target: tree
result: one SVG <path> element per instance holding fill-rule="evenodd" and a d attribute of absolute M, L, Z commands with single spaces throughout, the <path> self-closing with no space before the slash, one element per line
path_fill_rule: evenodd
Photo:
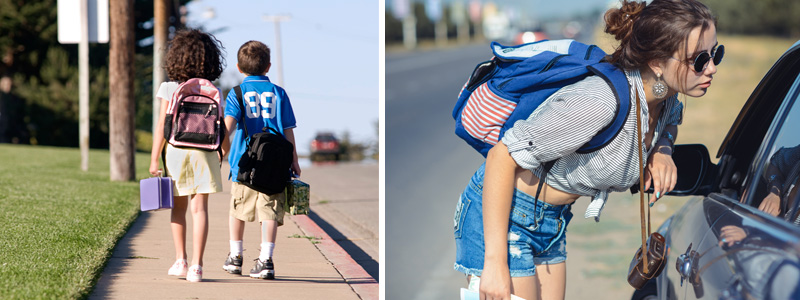
<path fill-rule="evenodd" d="M 110 137 L 110 174 L 111 180 L 120 181 L 129 181 L 135 179 L 134 141 L 134 116 L 135 112 L 133 84 L 134 39 L 133 32 L 133 0 L 115 0 L 110 2 L 110 30 L 111 36 L 110 47 L 110 102 L 109 109 L 110 115 L 109 119 Z"/>
<path fill-rule="evenodd" d="M 718 16 L 718 31 L 733 34 L 753 34 L 800 38 L 800 2 L 792 0 L 762 0 L 758 1 L 742 0 L 707 0 L 703 2 Z"/>
<path fill-rule="evenodd" d="M 57 40 L 57 0 L 28 1 L 18 0 L 0 0 L 0 143 L 18 143 L 78 147 L 78 90 L 77 45 L 60 45 Z M 152 27 L 146 26 L 153 16 L 153 0 L 135 0 L 133 12 L 134 24 L 133 30 L 135 47 L 133 90 L 135 101 L 135 123 L 137 128 L 150 131 L 152 98 L 152 44 L 146 43 L 148 37 L 152 36 Z M 90 44 L 90 147 L 95 148 L 109 148 L 109 79 L 108 75 L 109 55 L 109 44 Z M 183 27 L 177 12 L 188 0 L 169 1 L 171 27 Z"/>

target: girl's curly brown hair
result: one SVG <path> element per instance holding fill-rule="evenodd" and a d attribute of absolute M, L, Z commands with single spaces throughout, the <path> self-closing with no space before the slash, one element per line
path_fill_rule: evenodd
<path fill-rule="evenodd" d="M 192 78 L 203 78 L 212 81 L 218 78 L 221 74 L 225 65 L 225 61 L 222 55 L 224 48 L 219 40 L 212 35 L 201 31 L 197 29 L 185 29 L 177 32 L 169 43 L 165 59 L 165 65 L 164 67 L 168 77 L 173 81 L 182 82 Z"/>

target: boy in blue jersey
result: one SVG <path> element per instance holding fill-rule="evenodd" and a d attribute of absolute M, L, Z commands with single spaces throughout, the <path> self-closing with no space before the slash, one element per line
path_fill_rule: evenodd
<path fill-rule="evenodd" d="M 257 215 L 261 225 L 261 251 L 255 265 L 250 272 L 250 278 L 274 279 L 275 273 L 272 258 L 278 226 L 283 225 L 285 195 L 282 193 L 270 195 L 263 194 L 237 182 L 238 166 L 239 161 L 246 149 L 244 126 L 240 122 L 245 121 L 250 135 L 260 132 L 262 128 L 271 127 L 282 133 L 289 142 L 295 144 L 293 128 L 296 127 L 294 114 L 288 97 L 284 89 L 270 82 L 266 74 L 270 67 L 270 49 L 264 44 L 257 41 L 248 41 L 239 48 L 237 68 L 247 76 L 241 84 L 243 109 L 235 92 L 231 90 L 226 97 L 225 118 L 226 127 L 231 136 L 230 142 L 226 139 L 223 148 L 227 154 L 229 148 L 230 178 L 232 182 L 229 224 L 230 244 L 230 252 L 223 266 L 225 270 L 232 274 L 241 274 L 243 246 L 244 222 L 254 222 Z M 295 148 L 291 170 L 297 177 L 301 173 Z"/>

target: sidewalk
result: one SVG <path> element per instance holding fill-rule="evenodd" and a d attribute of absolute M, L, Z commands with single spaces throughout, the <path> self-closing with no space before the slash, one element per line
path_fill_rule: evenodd
<path fill-rule="evenodd" d="M 221 269 L 229 250 L 228 235 L 228 207 L 230 199 L 230 181 L 225 181 L 222 192 L 209 196 L 209 229 L 204 258 L 203 283 L 192 283 L 166 274 L 176 257 L 170 229 L 170 211 L 142 212 L 125 236 L 119 242 L 89 299 L 354 299 L 378 299 L 378 283 L 371 277 L 334 241 L 310 219 L 303 215 L 294 216 L 286 215 L 283 226 L 279 227 L 274 256 L 276 271 L 275 281 L 249 278 L 249 271 L 259 253 L 260 229 L 257 222 L 245 223 L 243 275 L 232 275 Z M 192 217 L 187 211 L 187 253 L 191 260 L 192 250 Z M 223 165 L 223 174 L 227 174 L 227 166 Z M 322 238 L 317 240 L 308 237 Z"/>

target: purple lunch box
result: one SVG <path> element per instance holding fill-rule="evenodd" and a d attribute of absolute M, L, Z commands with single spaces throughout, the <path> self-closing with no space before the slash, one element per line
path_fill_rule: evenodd
<path fill-rule="evenodd" d="M 146 179 L 140 180 L 140 195 L 141 211 L 147 211 L 165 209 L 171 209 L 173 206 L 173 190 L 171 177 L 153 177 Z"/>

